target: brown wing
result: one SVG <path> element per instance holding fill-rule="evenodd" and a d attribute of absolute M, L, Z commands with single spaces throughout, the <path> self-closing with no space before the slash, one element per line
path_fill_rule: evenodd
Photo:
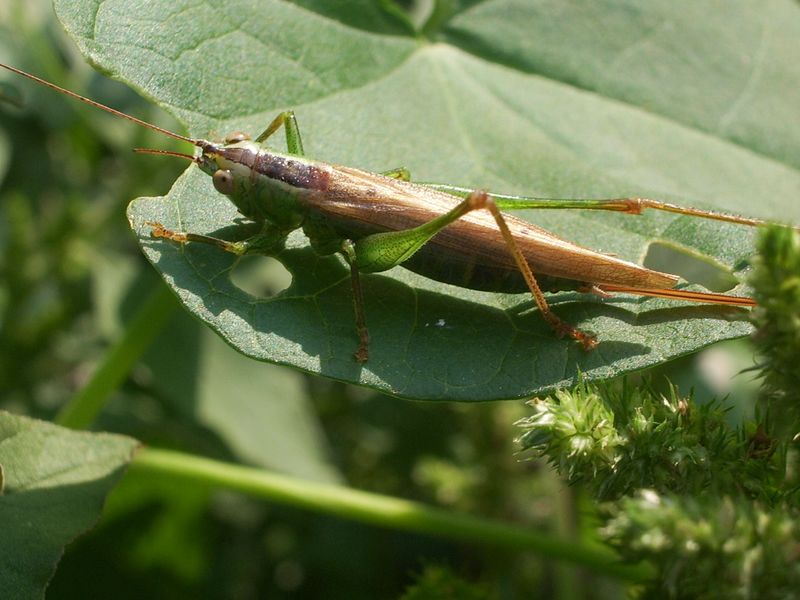
<path fill-rule="evenodd" d="M 327 217 L 335 226 L 356 238 L 374 232 L 413 228 L 448 211 L 460 202 L 460 198 L 420 185 L 406 182 L 343 166 L 331 166 L 328 190 L 304 194 L 304 203 Z M 520 218 L 504 213 L 511 232 L 534 272 L 555 277 L 597 284 L 614 284 L 631 288 L 663 289 L 674 287 L 679 277 L 651 270 L 631 262 L 591 250 L 569 242 Z M 456 256 L 463 254 L 464 258 L 486 266 L 515 270 L 515 266 L 493 217 L 486 211 L 474 211 L 447 227 L 430 242 Z"/>

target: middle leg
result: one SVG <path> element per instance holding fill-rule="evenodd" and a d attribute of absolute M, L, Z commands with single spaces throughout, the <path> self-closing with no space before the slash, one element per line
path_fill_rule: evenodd
<path fill-rule="evenodd" d="M 411 229 L 372 234 L 356 241 L 353 246 L 355 255 L 351 267 L 363 272 L 381 272 L 401 264 L 410 258 L 436 234 L 450 224 L 473 210 L 487 209 L 494 218 L 510 254 L 523 277 L 544 319 L 559 336 L 567 335 L 579 342 L 587 351 L 592 349 L 598 345 L 596 337 L 570 325 L 553 313 L 546 300 L 527 261 L 518 246 L 502 214 L 488 193 L 481 191 L 473 191 L 466 196 L 464 200 L 448 212 L 426 223 Z"/>

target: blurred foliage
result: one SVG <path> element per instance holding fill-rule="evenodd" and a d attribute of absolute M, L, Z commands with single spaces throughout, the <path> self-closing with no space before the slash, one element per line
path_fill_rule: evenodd
<path fill-rule="evenodd" d="M 783 505 L 767 507 L 742 496 L 695 495 L 691 496 L 662 495 L 649 489 L 608 506 L 608 521 L 603 531 L 607 539 L 627 558 L 635 562 L 646 559 L 659 567 L 658 578 L 639 596 L 650 598 L 752 598 L 762 600 L 796 598 L 800 584 L 800 531 L 797 508 Z"/>
<path fill-rule="evenodd" d="M 800 236 L 796 230 L 774 227 L 761 237 L 759 243 L 759 254 L 751 280 L 757 292 L 758 307 L 753 314 L 758 330 L 755 340 L 764 362 L 761 368 L 764 380 L 763 395 L 763 407 L 767 413 L 769 426 L 778 435 L 800 435 L 800 371 L 797 360 L 800 355 Z"/>
<path fill-rule="evenodd" d="M 488 588 L 480 585 L 467 582 L 453 574 L 451 570 L 442 567 L 428 566 L 420 575 L 417 581 L 402 595 L 401 600 L 425 600 L 433 598 L 440 600 L 493 600 L 497 597 L 490 592 Z"/>
<path fill-rule="evenodd" d="M 2 180 L 0 214 L 0 392 L 4 406 L 47 418 L 85 379 L 87 368 L 103 349 L 104 337 L 92 321 L 92 278 L 98 255 L 107 258 L 139 256 L 123 215 L 126 202 L 132 195 L 153 193 L 170 182 L 178 174 L 180 165 L 166 164 L 153 169 L 153 161 L 131 156 L 130 147 L 153 145 L 155 137 L 148 132 L 121 124 L 52 92 L 21 84 L 17 77 L 6 82 L 18 89 L 22 110 L 3 104 L 0 114 L 0 150 Z M 96 75 L 70 48 L 50 14 L 40 7 L 11 2 L 0 8 L 2 33 L 0 48 L 4 61 L 26 68 L 63 85 L 81 90 L 98 100 L 153 118 L 155 111 L 125 88 Z M 147 285 L 155 285 L 155 277 Z"/>
<path fill-rule="evenodd" d="M 603 504 L 603 536 L 629 561 L 649 560 L 658 570 L 655 579 L 640 590 L 642 598 L 796 598 L 800 587 L 800 498 L 797 480 L 800 433 L 797 356 L 800 352 L 800 236 L 795 229 L 773 226 L 760 231 L 758 255 L 751 278 L 760 305 L 751 318 L 759 326 L 755 338 L 761 354 L 761 401 L 754 417 L 733 428 L 727 421 L 725 404 L 716 400 L 700 404 L 671 387 L 665 395 L 646 383 L 594 385 L 586 384 L 531 402 L 535 414 L 520 420 L 522 447 L 548 459 L 572 484 L 582 484 Z"/>

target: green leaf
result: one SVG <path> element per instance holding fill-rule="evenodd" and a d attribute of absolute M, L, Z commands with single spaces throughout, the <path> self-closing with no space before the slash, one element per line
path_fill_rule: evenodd
<path fill-rule="evenodd" d="M 185 312 L 177 310 L 142 358 L 151 390 L 166 404 L 172 417 L 187 425 L 194 421 L 203 427 L 196 435 L 204 435 L 210 430 L 220 436 L 237 458 L 247 463 L 314 480 L 332 483 L 341 481 L 341 477 L 329 460 L 326 442 L 300 373 L 250 360 L 236 352 Z M 128 308 L 137 307 L 146 299 L 153 274 L 143 281 L 137 274 L 135 256 L 114 255 L 98 257 L 93 264 L 94 300 L 98 325 L 110 337 L 118 336 L 125 320 L 130 317 Z"/>
<path fill-rule="evenodd" d="M 67 543 L 91 527 L 99 517 L 106 496 L 121 476 L 137 444 L 135 440 L 118 435 L 79 433 L 44 422 L 0 412 L 0 463 L 4 477 L 4 484 L 0 498 L 0 523 L 4 524 L 0 543 L 0 598 L 41 598 Z"/>
<path fill-rule="evenodd" d="M 198 421 L 220 435 L 237 457 L 251 464 L 313 480 L 331 483 L 340 482 L 341 478 L 326 457 L 326 443 L 299 373 L 247 360 L 185 314 L 172 319 L 170 330 L 164 332 L 145 356 L 143 361 L 152 371 L 154 388 L 180 412 Z"/>
<path fill-rule="evenodd" d="M 237 130 L 258 133 L 281 108 L 295 108 L 310 157 L 379 171 L 406 165 L 415 179 L 549 197 L 614 197 L 634 195 L 782 220 L 800 220 L 800 121 L 794 117 L 800 98 L 800 7 L 795 3 L 730 3 L 723 12 L 715 2 L 650 2 L 641 6 L 612 0 L 591 5 L 503 0 L 453 3 L 453 11 L 437 10 L 422 34 L 413 34 L 405 20 L 371 2 L 352 1 L 337 7 L 321 2 L 229 2 L 216 12 L 205 2 L 56 2 L 58 14 L 87 57 L 102 69 L 136 87 L 182 119 L 192 135 L 211 136 Z M 357 346 L 347 272 L 340 259 L 316 257 L 301 234 L 294 235 L 280 259 L 294 277 L 289 288 L 274 298 L 256 298 L 234 286 L 229 276 L 236 261 L 213 248 L 176 246 L 149 239 L 148 220 L 179 230 L 240 237 L 235 210 L 194 167 L 184 174 L 165 198 L 140 198 L 131 204 L 128 216 L 146 254 L 190 310 L 244 354 L 410 398 L 475 400 L 522 397 L 572 383 L 580 370 L 587 380 L 605 378 L 658 364 L 722 340 L 749 334 L 746 311 L 624 296 L 605 299 L 571 293 L 551 297 L 559 316 L 598 335 L 602 345 L 592 354 L 552 335 L 525 295 L 486 294 L 434 283 L 400 268 L 365 278 L 366 311 L 372 339 L 370 361 L 361 367 L 350 357 Z M 598 215 L 567 211 L 527 211 L 522 216 L 581 244 L 640 262 L 653 241 L 685 248 L 739 275 L 753 249 L 751 232 L 744 228 L 672 215 Z"/>

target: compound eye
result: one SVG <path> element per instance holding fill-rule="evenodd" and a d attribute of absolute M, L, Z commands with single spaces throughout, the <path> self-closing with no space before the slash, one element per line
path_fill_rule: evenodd
<path fill-rule="evenodd" d="M 234 182 L 233 177 L 230 171 L 219 169 L 212 176 L 212 181 L 214 186 L 217 191 L 223 194 L 228 195 L 232 194 L 234 190 Z"/>
<path fill-rule="evenodd" d="M 225 144 L 231 144 L 251 139 L 249 135 L 243 132 L 239 131 L 235 131 L 228 134 L 225 138 Z"/>

